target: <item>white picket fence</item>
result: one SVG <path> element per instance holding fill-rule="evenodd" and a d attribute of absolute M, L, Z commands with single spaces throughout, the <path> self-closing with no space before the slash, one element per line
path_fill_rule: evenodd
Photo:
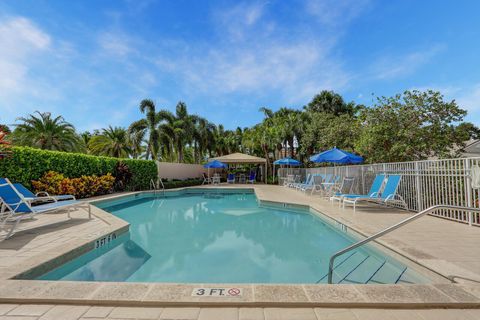
<path fill-rule="evenodd" d="M 364 194 L 368 193 L 372 182 L 377 174 L 396 174 L 403 175 L 397 192 L 405 201 L 408 210 L 417 212 L 435 205 L 449 205 L 473 207 L 480 207 L 480 193 L 478 189 L 472 189 L 471 182 L 471 168 L 480 164 L 480 158 L 460 158 L 456 159 L 431 160 L 410 162 L 386 163 L 363 165 L 308 168 L 282 168 L 277 171 L 280 185 L 288 174 L 293 174 L 303 181 L 308 173 L 334 174 L 343 177 L 355 177 L 354 193 Z M 469 212 L 461 212 L 454 210 L 436 211 L 433 215 L 471 225 L 480 226 L 480 214 Z"/>

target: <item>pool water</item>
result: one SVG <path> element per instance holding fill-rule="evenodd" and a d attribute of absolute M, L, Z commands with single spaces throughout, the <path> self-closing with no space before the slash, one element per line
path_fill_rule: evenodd
<path fill-rule="evenodd" d="M 305 209 L 293 210 L 259 205 L 254 193 L 237 191 L 228 193 L 205 191 L 191 194 L 176 194 L 167 197 L 150 194 L 99 203 L 99 207 L 130 223 L 130 231 L 99 248 L 91 251 L 40 277 L 40 279 L 52 280 L 201 283 L 325 283 L 329 258 L 335 252 L 357 241 L 345 228 L 339 228 Z M 337 258 L 334 276 L 334 283 L 411 283 L 428 282 L 426 278 L 381 251 L 367 246 Z"/>

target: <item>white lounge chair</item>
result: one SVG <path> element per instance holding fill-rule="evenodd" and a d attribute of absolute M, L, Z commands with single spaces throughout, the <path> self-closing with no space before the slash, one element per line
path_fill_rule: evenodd
<path fill-rule="evenodd" d="M 13 224 L 4 239 L 11 237 L 21 221 L 25 219 L 30 219 L 39 214 L 66 209 L 69 219 L 70 217 L 70 210 L 80 207 L 87 207 L 89 219 L 91 219 L 91 208 L 88 202 L 74 200 L 56 201 L 36 206 L 32 206 L 30 201 L 23 196 L 7 178 L 0 178 L 0 200 L 1 204 L 0 215 L 0 230 L 5 229 L 8 221 Z"/>

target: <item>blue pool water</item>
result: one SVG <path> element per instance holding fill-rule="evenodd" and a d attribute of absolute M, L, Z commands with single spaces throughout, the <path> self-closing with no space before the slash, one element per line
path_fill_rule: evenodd
<path fill-rule="evenodd" d="M 351 244 L 357 240 L 342 228 L 337 227 L 304 209 L 297 210 L 260 206 L 253 192 L 198 192 L 191 194 L 181 194 L 165 197 L 145 194 L 120 200 L 102 202 L 97 206 L 131 223 L 130 232 L 119 236 L 102 246 L 83 255 L 40 277 L 40 279 L 56 280 L 204 283 L 308 283 L 325 282 L 329 257 L 335 252 Z M 334 279 L 335 283 L 369 283 L 424 282 L 428 280 L 398 261 L 371 247 L 366 247 L 337 258 Z"/>

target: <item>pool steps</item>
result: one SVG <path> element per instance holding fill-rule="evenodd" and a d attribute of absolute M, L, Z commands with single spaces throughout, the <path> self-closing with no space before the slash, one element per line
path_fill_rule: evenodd
<path fill-rule="evenodd" d="M 408 267 L 404 266 L 397 266 L 391 263 L 386 260 L 382 260 L 377 257 L 361 251 L 354 251 L 335 265 L 333 276 L 333 283 L 358 284 L 386 284 L 399 283 L 406 284 L 418 282 L 418 279 L 413 279 L 408 272 Z M 316 283 L 327 283 L 327 275 L 325 275 Z"/>

